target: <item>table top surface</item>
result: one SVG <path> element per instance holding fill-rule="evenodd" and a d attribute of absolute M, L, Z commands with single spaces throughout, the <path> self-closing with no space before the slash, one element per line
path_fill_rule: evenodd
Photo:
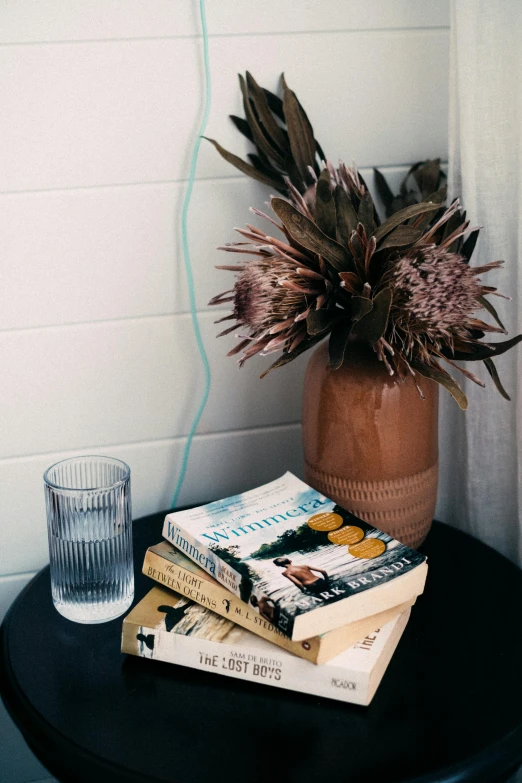
<path fill-rule="evenodd" d="M 59 780 L 194 783 L 222 781 L 238 776 L 254 783 L 275 779 L 288 782 L 327 778 L 337 781 L 422 782 L 491 781 L 522 764 L 522 622 L 522 572 L 502 556 L 466 534 L 436 522 L 422 549 L 429 557 L 427 588 L 413 609 L 411 619 L 370 707 L 360 707 L 120 654 L 121 618 L 102 625 L 78 625 L 63 619 L 52 606 L 48 567 L 38 574 L 14 603 L 1 627 L 0 690 L 8 708 L 36 755 Z M 146 547 L 161 540 L 163 513 L 134 522 L 136 582 L 136 602 L 154 585 L 140 571 Z"/>

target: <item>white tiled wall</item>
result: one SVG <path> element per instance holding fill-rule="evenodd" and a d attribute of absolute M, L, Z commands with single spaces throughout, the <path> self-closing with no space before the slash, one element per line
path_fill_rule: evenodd
<path fill-rule="evenodd" d="M 61 457 L 84 452 L 101 452 L 121 457 L 132 466 L 135 517 L 170 506 L 186 432 L 199 402 L 202 374 L 191 327 L 180 239 L 180 216 L 192 146 L 201 115 L 203 91 L 200 27 L 196 0 L 7 0 L 0 4 L 0 488 L 0 614 L 48 556 L 41 476 L 44 468 Z M 448 0 L 248 0 L 207 0 L 213 105 L 206 133 L 241 155 L 247 147 L 226 116 L 242 113 L 236 72 L 250 69 L 261 84 L 275 90 L 281 70 L 306 106 L 322 146 L 332 159 L 356 160 L 371 183 L 371 166 L 380 165 L 395 183 L 413 160 L 447 155 Z M 213 373 L 211 396 L 195 440 L 181 502 L 200 502 L 269 480 L 287 468 L 300 472 L 300 394 L 305 358 L 261 381 L 262 361 L 248 363 L 241 371 L 225 354 L 233 339 L 215 340 L 217 312 L 206 307 L 210 297 L 231 285 L 232 277 L 213 268 L 225 260 L 214 248 L 233 238 L 233 227 L 249 221 L 248 204 L 262 206 L 270 191 L 238 175 L 207 143 L 202 145 L 189 219 L 190 241 L 201 326 Z M 1 779 L 14 783 L 45 776 L 16 767 Z"/>

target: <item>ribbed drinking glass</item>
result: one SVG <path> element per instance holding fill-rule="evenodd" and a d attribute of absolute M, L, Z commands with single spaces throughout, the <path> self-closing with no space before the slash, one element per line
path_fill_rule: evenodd
<path fill-rule="evenodd" d="M 113 458 L 98 456 L 84 456 L 64 460 L 49 467 L 44 475 L 50 561 L 52 600 L 58 612 L 72 621 L 93 624 L 111 620 L 123 614 L 131 605 L 134 595 L 132 543 L 132 521 L 130 487 L 130 468 L 123 462 Z"/>

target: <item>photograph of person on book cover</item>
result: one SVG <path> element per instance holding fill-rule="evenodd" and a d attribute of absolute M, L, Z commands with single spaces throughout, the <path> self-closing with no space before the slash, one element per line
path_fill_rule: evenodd
<path fill-rule="evenodd" d="M 280 617 L 275 624 L 290 636 L 293 621 L 298 615 L 332 604 L 389 582 L 422 564 L 426 558 L 343 509 L 337 504 L 288 472 L 283 477 L 256 489 L 191 510 L 177 512 L 167 516 L 164 531 L 165 537 L 266 618 Z"/>
<path fill-rule="evenodd" d="M 317 594 L 328 590 L 329 583 L 328 582 L 329 577 L 326 571 L 316 566 L 310 566 L 305 564 L 293 565 L 289 558 L 279 557 L 272 562 L 277 566 L 284 568 L 283 575 L 304 592 L 308 591 Z M 317 575 L 322 573 L 322 578 Z"/>
<path fill-rule="evenodd" d="M 375 558 L 357 557 L 350 553 L 349 546 L 333 544 L 327 533 L 310 528 L 306 514 L 300 524 L 287 527 L 272 511 L 270 528 L 261 529 L 252 524 L 242 524 L 246 533 L 241 538 L 229 536 L 230 544 L 220 538 L 209 546 L 211 550 L 244 576 L 242 599 L 248 601 L 253 608 L 272 623 L 279 626 L 278 618 L 283 614 L 291 617 L 319 606 L 334 602 L 356 592 L 361 592 L 405 572 L 423 560 L 423 556 L 407 548 L 387 534 L 360 520 L 356 520 L 364 535 L 362 543 L 369 543 L 374 539 L 380 543 L 382 554 Z M 320 510 L 340 516 L 347 525 L 354 524 L 352 515 L 328 499 Z M 311 491 L 296 495 L 292 505 L 304 508 L 319 494 Z M 262 534 L 271 532 L 271 539 L 262 541 Z"/>

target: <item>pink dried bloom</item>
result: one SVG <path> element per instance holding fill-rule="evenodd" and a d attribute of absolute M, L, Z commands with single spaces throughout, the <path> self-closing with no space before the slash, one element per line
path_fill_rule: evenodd
<path fill-rule="evenodd" d="M 413 248 L 395 264 L 390 282 L 393 295 L 391 320 L 395 327 L 411 335 L 412 339 L 416 336 L 424 335 L 435 344 L 448 339 L 453 330 L 461 330 L 466 324 L 472 313 L 482 307 L 478 298 L 482 295 L 482 289 L 474 274 L 474 270 L 459 256 L 436 246 L 429 246 L 425 248 Z"/>
<path fill-rule="evenodd" d="M 432 354 L 439 355 L 447 349 L 453 350 L 456 344 L 474 342 L 473 331 L 478 329 L 491 332 L 503 332 L 501 328 L 487 324 L 474 317 L 474 313 L 484 307 L 483 295 L 493 290 L 482 285 L 476 274 L 498 266 L 499 261 L 479 268 L 470 267 L 462 256 L 435 245 L 421 245 L 412 248 L 396 261 L 384 277 L 393 294 L 393 299 L 386 338 L 391 347 L 396 350 L 396 361 L 417 359 L 430 363 Z"/>
<path fill-rule="evenodd" d="M 235 266 L 221 266 L 217 268 L 237 272 L 238 276 L 233 289 L 213 298 L 209 304 L 215 305 L 232 302 L 233 313 L 217 321 L 234 320 L 234 325 L 221 332 L 221 336 L 240 329 L 238 336 L 242 339 L 227 355 L 232 355 L 243 351 L 240 366 L 248 358 L 258 353 L 265 355 L 276 351 L 293 352 L 307 337 L 306 318 L 312 309 L 319 309 L 327 304 L 333 288 L 324 265 L 316 255 L 306 250 L 270 236 L 254 226 L 248 225 L 246 229 L 237 229 L 249 242 L 231 244 L 220 248 L 229 252 L 243 253 L 253 256 L 243 263 Z M 251 210 L 275 223 L 257 210 Z M 283 227 L 276 223 L 277 227 L 285 233 Z"/>

